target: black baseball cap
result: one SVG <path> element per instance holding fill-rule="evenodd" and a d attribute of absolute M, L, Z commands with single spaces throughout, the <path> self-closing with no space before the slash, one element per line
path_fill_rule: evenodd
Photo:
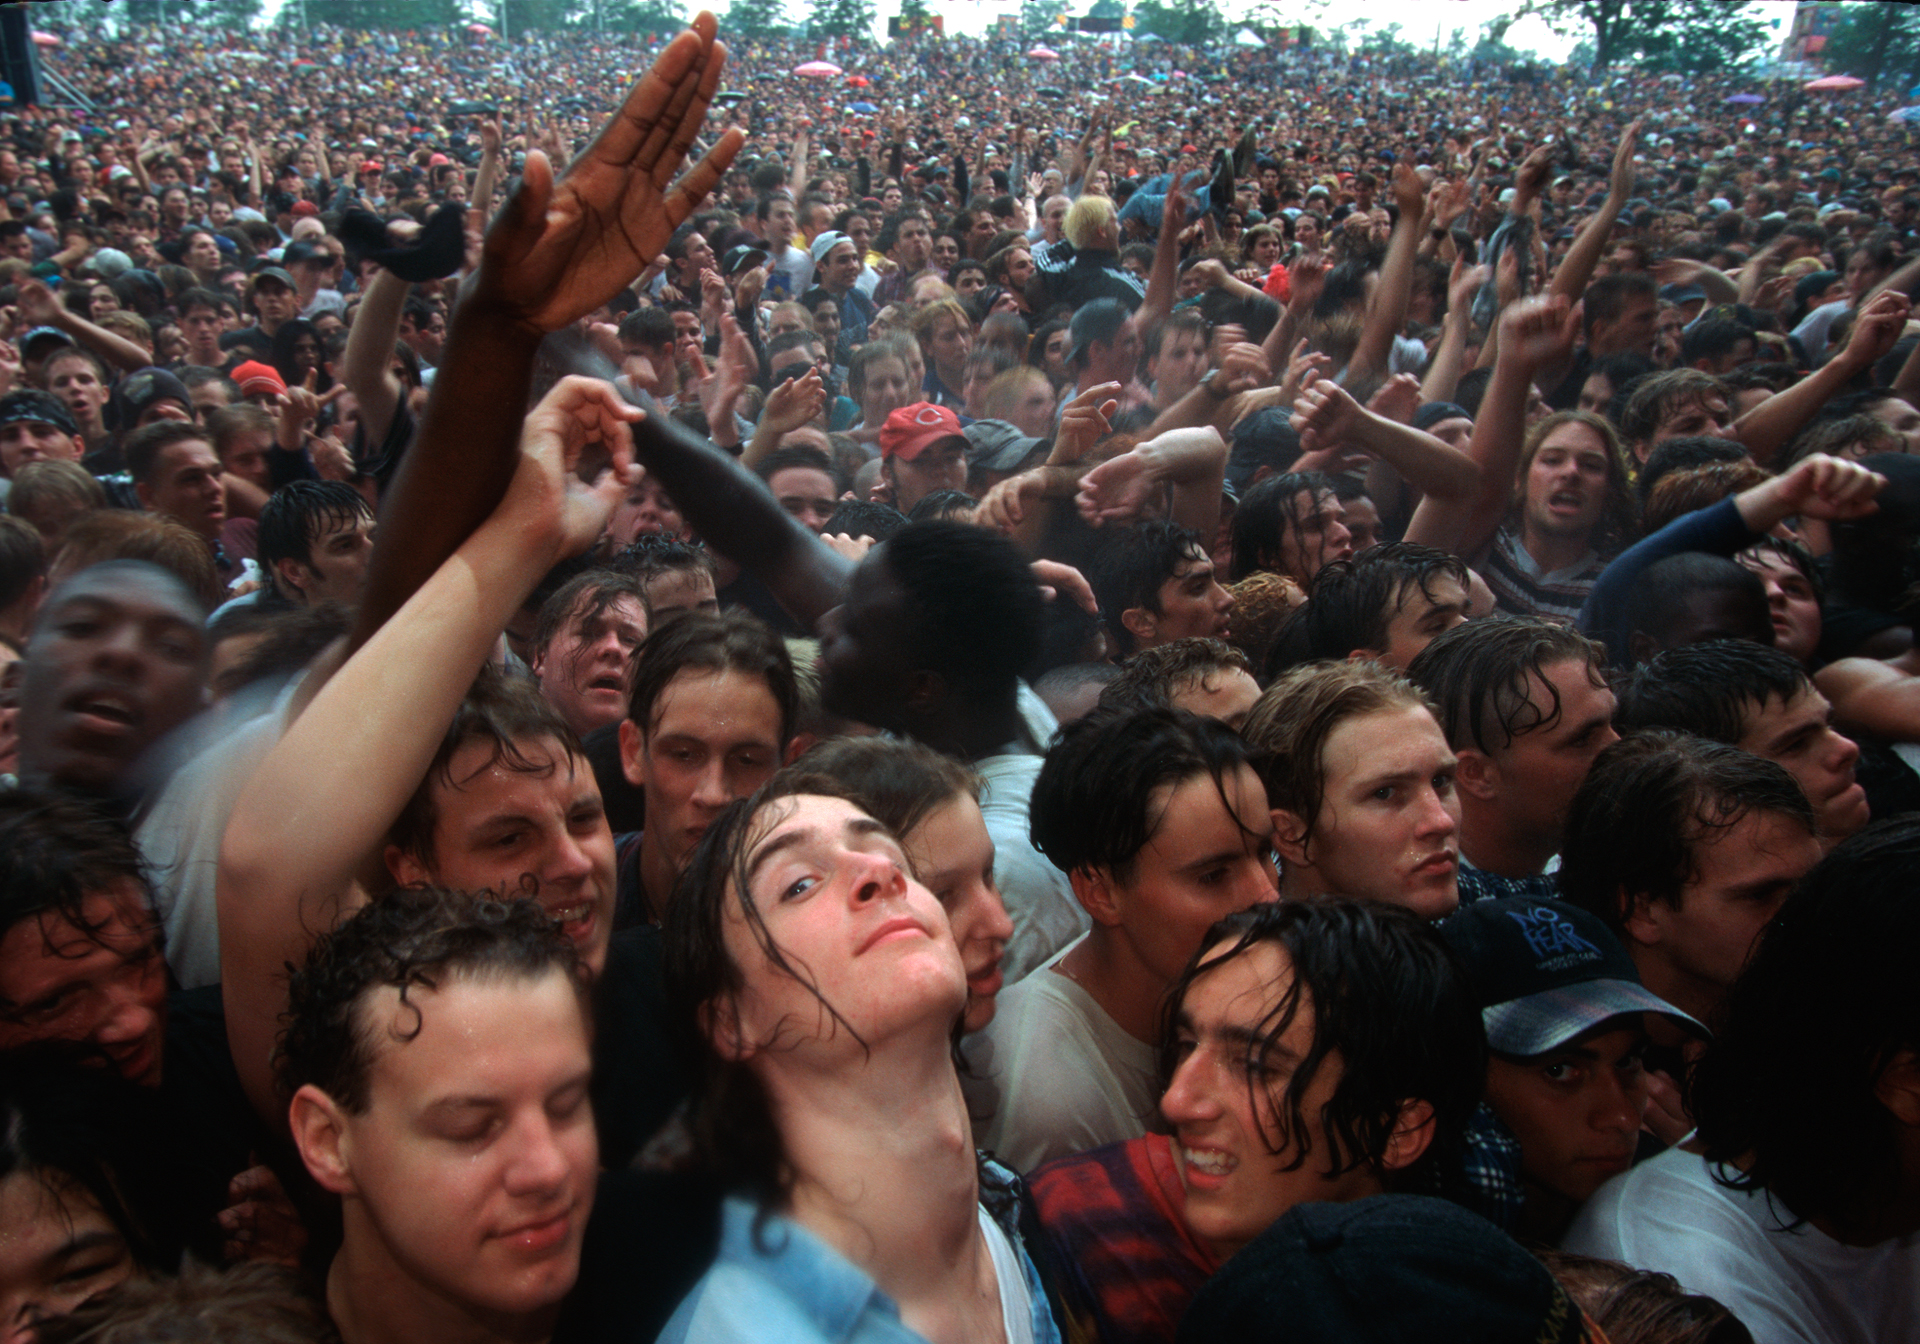
<path fill-rule="evenodd" d="M 1350 1202 L 1301 1204 L 1289 1210 L 1219 1269 L 1196 1293 L 1179 1326 L 1179 1344 L 1210 1344 L 1222 1340 L 1284 1344 L 1371 1344 L 1415 1340 L 1425 1344 L 1587 1344 L 1595 1339 L 1583 1314 L 1545 1266 L 1493 1223 L 1449 1201 L 1427 1196 L 1389 1194 Z"/>
<path fill-rule="evenodd" d="M 1441 924 L 1440 932 L 1456 954 L 1482 1015 L 1490 1049 L 1503 1055 L 1527 1059 L 1547 1054 L 1614 1017 L 1658 1013 L 1699 1038 L 1710 1034 L 1702 1024 L 1645 988 L 1630 955 L 1603 922 L 1578 906 L 1555 900 L 1506 898 L 1467 905 Z"/>

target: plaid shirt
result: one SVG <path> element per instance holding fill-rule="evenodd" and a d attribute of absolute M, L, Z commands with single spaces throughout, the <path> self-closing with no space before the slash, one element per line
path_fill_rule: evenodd
<path fill-rule="evenodd" d="M 1150 1135 L 1041 1165 L 1027 1178 L 1041 1230 L 1038 1242 L 1030 1246 L 1059 1303 L 1067 1340 L 1114 1344 L 1165 1344 L 1173 1339 L 1193 1295 L 1219 1265 L 1213 1253 L 1195 1239 L 1183 1220 L 1184 1198 L 1168 1136 Z"/>

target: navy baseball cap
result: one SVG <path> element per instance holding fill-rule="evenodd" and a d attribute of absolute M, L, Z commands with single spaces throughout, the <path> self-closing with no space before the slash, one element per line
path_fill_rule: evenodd
<path fill-rule="evenodd" d="M 1702 1039 L 1710 1034 L 1702 1024 L 1644 987 L 1631 956 L 1602 921 L 1579 907 L 1551 899 L 1510 898 L 1481 901 L 1464 907 L 1440 925 L 1440 931 L 1457 956 L 1482 1015 L 1490 1049 L 1500 1054 L 1524 1059 L 1544 1055 L 1613 1018 L 1655 1012 Z"/>

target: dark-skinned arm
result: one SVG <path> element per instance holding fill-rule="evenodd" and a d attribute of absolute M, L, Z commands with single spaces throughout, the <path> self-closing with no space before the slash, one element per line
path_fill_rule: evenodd
<path fill-rule="evenodd" d="M 446 353 L 419 434 L 403 460 L 381 506 L 383 544 L 377 548 L 351 640 L 355 649 L 365 642 L 497 507 L 512 477 L 536 351 L 542 338 L 593 311 L 632 281 L 719 180 L 743 141 L 743 132 L 730 128 L 676 186 L 672 181 L 699 133 L 726 58 L 711 14 L 702 13 L 667 48 L 629 92 L 621 109 L 556 182 L 545 154 L 530 152 L 521 183 L 485 235 L 481 265 L 451 314 Z"/>

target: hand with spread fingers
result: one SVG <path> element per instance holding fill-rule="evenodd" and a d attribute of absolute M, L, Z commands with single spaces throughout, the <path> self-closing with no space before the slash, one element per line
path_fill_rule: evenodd
<path fill-rule="evenodd" d="M 655 257 L 698 202 L 713 189 L 745 139 L 740 130 L 730 128 L 677 184 L 673 180 L 698 136 L 725 62 L 725 48 L 715 40 L 716 22 L 704 12 L 667 47 L 628 94 L 620 110 L 556 180 L 547 155 L 530 151 L 520 186 L 488 230 L 477 288 L 503 316 L 539 333 L 556 330 L 594 310 L 631 281 Z"/>

